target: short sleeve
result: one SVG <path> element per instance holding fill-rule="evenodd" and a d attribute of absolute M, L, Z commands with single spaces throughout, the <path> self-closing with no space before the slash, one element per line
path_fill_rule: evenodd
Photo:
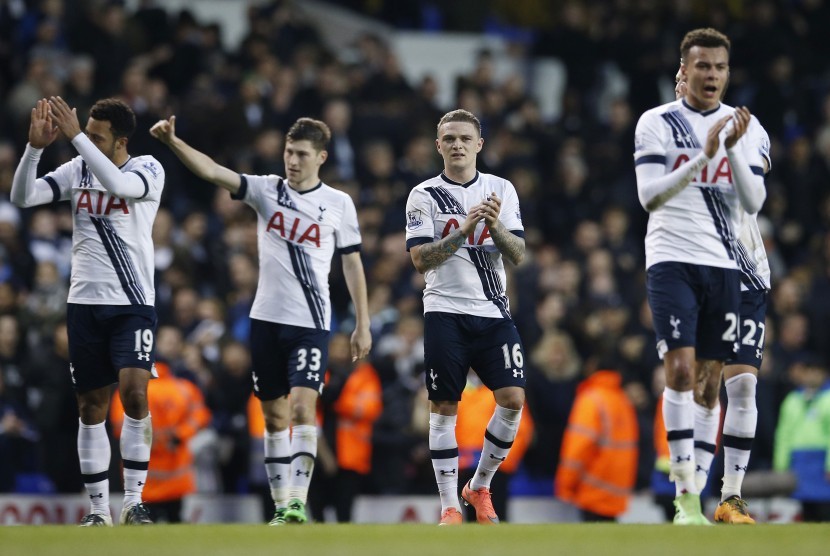
<path fill-rule="evenodd" d="M 499 218 L 506 229 L 514 233 L 522 232 L 516 235 L 523 236 L 524 229 L 522 223 L 520 206 L 518 196 L 514 186 L 511 182 L 505 180 L 505 186 L 501 210 Z"/>
<path fill-rule="evenodd" d="M 160 200 L 165 180 L 165 173 L 163 168 L 159 162 L 152 157 L 142 157 L 141 161 L 129 170 L 139 176 L 144 186 L 144 193 L 135 199 L 139 201 L 146 200 Z"/>
<path fill-rule="evenodd" d="M 240 177 L 240 188 L 237 193 L 231 196 L 233 199 L 242 201 L 258 211 L 268 187 L 273 185 L 274 180 L 280 180 L 274 176 L 263 176 L 242 174 Z"/>
<path fill-rule="evenodd" d="M 52 190 L 53 196 L 52 202 L 71 200 L 73 184 L 78 181 L 79 167 L 82 163 L 81 158 L 77 156 L 75 159 L 60 166 L 51 172 L 48 173 L 41 178 L 49 185 Z"/>
<path fill-rule="evenodd" d="M 423 188 L 415 188 L 410 192 L 406 206 L 406 246 L 408 251 L 414 246 L 426 243 L 432 242 L 434 238 L 434 224 L 432 216 L 433 202 L 429 194 Z"/>
<path fill-rule="evenodd" d="M 666 159 L 666 144 L 663 135 L 663 130 L 660 124 L 660 119 L 656 113 L 649 111 L 642 115 L 638 122 L 635 130 L 634 155 L 635 166 L 643 164 L 658 164 L 665 165 Z"/>
<path fill-rule="evenodd" d="M 755 116 L 752 116 L 749 127 L 747 131 L 747 148 L 744 152 L 751 169 L 754 173 L 764 175 L 764 162 L 766 162 L 767 172 L 771 170 L 772 166 L 770 151 L 770 140 L 766 131 Z"/>
<path fill-rule="evenodd" d="M 342 254 L 346 254 L 358 250 L 361 243 L 361 238 L 356 208 L 350 196 L 343 193 L 344 202 L 342 219 L 339 226 L 335 231 L 335 244 L 338 250 Z"/>

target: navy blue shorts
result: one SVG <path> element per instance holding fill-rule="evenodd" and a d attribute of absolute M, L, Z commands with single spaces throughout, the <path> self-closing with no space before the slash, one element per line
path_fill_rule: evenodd
<path fill-rule="evenodd" d="M 425 380 L 430 401 L 459 401 L 467 380 L 468 371 L 472 367 L 483 383 L 491 390 L 512 386 L 525 387 L 523 347 L 516 327 L 511 319 L 482 317 L 438 312 L 427 312 L 424 319 L 425 365 Z"/>
<path fill-rule="evenodd" d="M 125 368 L 139 368 L 148 370 L 155 377 L 155 338 L 157 323 L 155 307 L 143 305 L 91 305 L 68 303 L 67 308 L 67 322 L 70 362 L 73 384 L 77 392 L 85 392 L 104 387 L 118 382 L 118 372 Z"/>
<path fill-rule="evenodd" d="M 250 334 L 254 393 L 260 400 L 272 400 L 288 394 L 292 387 L 302 386 L 310 388 L 322 393 L 328 357 L 329 331 L 268 322 L 251 318 L 251 329 Z"/>
<path fill-rule="evenodd" d="M 741 292 L 740 329 L 738 333 L 739 337 L 738 342 L 739 350 L 736 356 L 726 362 L 730 364 L 739 364 L 748 365 L 759 369 L 763 360 L 766 330 L 765 329 L 766 312 L 769 294 L 767 290 L 750 290 Z"/>
<path fill-rule="evenodd" d="M 675 262 L 663 262 L 651 266 L 647 272 L 647 294 L 657 339 L 657 349 L 661 358 L 668 351 L 684 347 L 695 347 L 696 358 L 725 361 L 733 357 L 737 350 L 737 330 L 741 299 L 739 270 Z"/>

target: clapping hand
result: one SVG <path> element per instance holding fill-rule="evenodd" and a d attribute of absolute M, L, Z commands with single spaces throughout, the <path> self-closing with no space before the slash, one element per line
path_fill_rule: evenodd
<path fill-rule="evenodd" d="M 37 101 L 36 107 L 32 108 L 28 140 L 31 146 L 35 148 L 42 149 L 51 144 L 56 138 L 58 134 L 58 129 L 54 124 L 49 109 L 49 105 L 47 99 L 42 99 Z"/>
<path fill-rule="evenodd" d="M 80 134 L 81 130 L 76 109 L 70 107 L 60 96 L 49 98 L 49 110 L 52 120 L 66 138 L 70 141 Z"/>

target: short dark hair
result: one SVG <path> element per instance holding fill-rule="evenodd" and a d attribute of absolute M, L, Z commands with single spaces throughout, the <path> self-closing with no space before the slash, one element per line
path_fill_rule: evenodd
<path fill-rule="evenodd" d="M 287 134 L 286 138 L 291 141 L 308 140 L 317 151 L 321 151 L 326 150 L 331 137 L 331 131 L 327 124 L 319 120 L 304 117 L 299 119 L 292 125 Z"/>
<path fill-rule="evenodd" d="M 90 111 L 90 117 L 99 121 L 107 121 L 110 123 L 112 132 L 115 138 L 123 137 L 130 138 L 136 129 L 136 117 L 134 112 L 127 104 L 120 100 L 113 98 L 98 100 L 92 107 Z"/>
<path fill-rule="evenodd" d="M 724 47 L 729 55 L 731 48 L 731 42 L 727 36 L 713 28 L 700 28 L 688 32 L 684 37 L 680 45 L 681 62 L 685 63 L 688 55 L 692 47 L 697 46 L 705 48 L 713 48 Z"/>
<path fill-rule="evenodd" d="M 437 126 L 437 130 L 440 130 L 440 127 L 446 123 L 453 122 L 462 122 L 471 123 L 476 129 L 480 138 L 481 134 L 481 124 L 479 120 L 475 115 L 468 111 L 463 109 L 457 109 L 445 114 L 440 120 Z"/>

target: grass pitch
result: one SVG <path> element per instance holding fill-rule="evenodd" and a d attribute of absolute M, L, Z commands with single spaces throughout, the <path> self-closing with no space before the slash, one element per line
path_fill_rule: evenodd
<path fill-rule="evenodd" d="M 676 556 L 726 553 L 754 556 L 783 556 L 789 554 L 806 556 L 830 554 L 830 525 L 783 525 L 684 527 L 665 525 L 570 524 L 480 526 L 473 524 L 450 528 L 439 528 L 433 525 L 352 525 L 315 524 L 300 526 L 268 527 L 264 525 L 161 525 L 145 527 L 81 528 L 74 526 L 36 526 L 0 527 L 0 553 L 4 556 L 190 556 L 243 556 L 266 555 L 314 556 L 319 555 L 370 556 L 495 555 L 632 556 L 665 555 Z"/>

